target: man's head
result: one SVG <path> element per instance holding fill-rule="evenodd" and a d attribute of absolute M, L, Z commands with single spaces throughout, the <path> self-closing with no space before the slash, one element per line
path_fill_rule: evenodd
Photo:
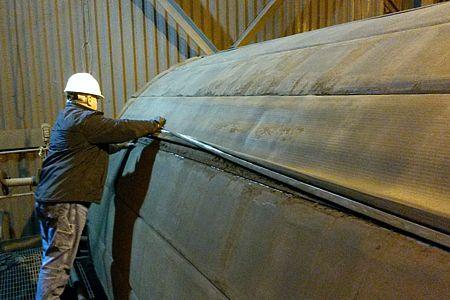
<path fill-rule="evenodd" d="M 68 101 L 75 102 L 86 107 L 94 110 L 98 110 L 98 99 L 104 97 L 101 92 L 100 87 L 97 81 L 93 76 L 88 73 L 78 73 L 71 75 L 67 82 L 64 92 L 66 92 Z"/>

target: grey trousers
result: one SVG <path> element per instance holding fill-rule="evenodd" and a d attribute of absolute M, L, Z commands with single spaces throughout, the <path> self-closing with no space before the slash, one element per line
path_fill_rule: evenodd
<path fill-rule="evenodd" d="M 82 232 L 86 222 L 88 207 L 82 204 L 74 203 L 43 204 L 36 201 L 36 212 L 39 219 L 43 250 L 42 265 L 40 269 L 37 286 L 36 299 L 58 299 L 63 292 L 69 277 L 72 266 L 76 255 Z"/>

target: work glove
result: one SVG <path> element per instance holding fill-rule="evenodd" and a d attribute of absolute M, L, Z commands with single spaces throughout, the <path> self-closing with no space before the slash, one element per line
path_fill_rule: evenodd
<path fill-rule="evenodd" d="M 161 130 L 164 126 L 166 122 L 166 119 L 160 116 L 156 118 L 155 117 L 156 124 L 157 122 L 157 127 L 155 132 L 152 134 L 158 136 L 161 131 Z"/>
<path fill-rule="evenodd" d="M 163 128 L 166 123 L 166 119 L 160 116 L 157 118 L 159 118 L 158 122 L 157 120 L 158 126 L 159 129 Z"/>
<path fill-rule="evenodd" d="M 156 117 L 153 122 L 157 123 L 156 124 L 156 128 L 154 132 L 148 135 L 148 137 L 157 137 L 161 132 L 161 130 L 164 126 L 166 122 L 166 119 L 160 116 L 158 117 Z"/>

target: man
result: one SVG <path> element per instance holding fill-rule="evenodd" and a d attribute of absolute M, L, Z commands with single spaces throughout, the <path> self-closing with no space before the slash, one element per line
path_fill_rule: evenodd
<path fill-rule="evenodd" d="M 164 126 L 165 119 L 160 117 L 158 121 L 120 120 L 105 118 L 101 112 L 97 111 L 98 99 L 103 97 L 98 83 L 93 76 L 87 73 L 76 73 L 69 78 L 65 90 L 67 97 L 67 106 L 60 112 L 52 129 L 49 152 L 43 163 L 40 181 L 35 192 L 36 210 L 40 224 L 40 228 L 43 244 L 43 257 L 38 282 L 36 299 L 59 299 L 67 282 L 76 254 L 82 231 L 85 225 L 89 205 L 100 201 L 107 171 L 108 155 L 118 149 L 114 144 L 128 141 L 157 132 Z"/>

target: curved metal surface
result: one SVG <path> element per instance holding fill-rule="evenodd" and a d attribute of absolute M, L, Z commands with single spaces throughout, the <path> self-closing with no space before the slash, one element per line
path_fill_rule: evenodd
<path fill-rule="evenodd" d="M 173 69 L 139 94 L 139 98 L 129 106 L 123 117 L 145 119 L 149 113 L 167 116 L 169 129 L 190 135 L 200 140 L 265 160 L 322 187 L 344 195 L 356 193 L 363 201 L 415 221 L 448 233 L 450 228 L 450 156 L 448 151 L 450 138 L 450 98 L 449 94 L 450 66 L 449 42 L 450 38 L 450 3 L 396 15 L 319 30 L 313 34 L 301 35 L 232 51 L 200 59 Z"/>
<path fill-rule="evenodd" d="M 162 130 L 162 134 L 167 134 L 173 136 L 199 148 L 257 173 L 288 185 L 289 186 L 337 205 L 381 222 L 408 233 L 412 234 L 450 249 L 450 236 L 446 234 L 404 219 L 354 200 L 332 193 L 328 191 L 295 179 L 291 177 L 284 175 L 282 170 L 269 164 L 264 164 L 264 161 L 258 160 L 254 158 L 249 158 L 245 155 L 230 152 L 228 149 L 221 149 L 217 146 L 213 146 L 197 140 L 189 136 L 164 130 Z M 164 138 L 161 134 L 157 137 L 170 142 L 171 138 Z M 423 218 L 424 211 L 419 211 L 415 213 L 421 213 Z"/>
<path fill-rule="evenodd" d="M 345 24 L 249 46 L 213 55 L 175 69 L 142 93 L 141 96 L 228 96 L 285 95 L 388 94 L 409 94 L 448 93 L 449 89 L 450 70 L 448 49 L 450 41 L 450 4 L 440 5 L 387 17 Z"/>
<path fill-rule="evenodd" d="M 450 186 L 448 182 L 450 167 L 450 159 L 448 151 L 450 136 L 450 95 L 387 95 L 355 96 L 303 96 L 197 97 L 140 97 L 123 116 L 130 118 L 141 118 L 145 110 L 168 117 L 168 129 L 190 135 L 200 140 L 261 159 L 301 179 L 329 190 L 359 200 L 445 232 L 449 231 L 450 201 Z"/>
<path fill-rule="evenodd" d="M 138 299 L 158 298 L 193 299 L 299 299 L 347 299 L 352 298 L 441 299 L 447 295 L 450 281 L 449 252 L 352 216 L 344 212 L 311 202 L 289 190 L 283 192 L 273 187 L 274 183 L 258 178 L 244 169 L 229 165 L 217 158 L 186 147 L 141 141 L 136 148 L 126 153 L 116 154 L 111 162 L 107 188 L 100 206 L 94 205 L 90 211 L 90 237 L 96 269 L 106 289 L 112 295 L 114 290 L 123 292 L 115 297 L 123 300 L 131 289 Z"/>
<path fill-rule="evenodd" d="M 217 145 L 243 156 L 246 160 L 262 162 L 274 170 L 307 186 L 336 195 L 341 200 L 350 199 L 432 229 L 448 240 L 450 212 L 450 127 L 449 62 L 450 3 L 382 18 L 348 24 L 217 54 L 176 67 L 150 84 L 129 103 L 122 118 L 147 119 L 156 115 L 166 116 L 168 130 L 187 134 L 211 145 Z M 378 298 L 440 298 L 447 294 L 450 284 L 449 252 L 342 212 L 309 202 L 292 191 L 282 192 L 270 184 L 261 184 L 245 175 L 246 170 L 235 166 L 231 173 L 218 158 L 180 147 L 176 151 L 155 141 L 145 145 L 142 141 L 135 149 L 115 155 L 111 162 L 102 205 L 91 209 L 92 239 L 97 271 L 107 290 L 132 291 L 133 297 L 212 298 Z"/>

